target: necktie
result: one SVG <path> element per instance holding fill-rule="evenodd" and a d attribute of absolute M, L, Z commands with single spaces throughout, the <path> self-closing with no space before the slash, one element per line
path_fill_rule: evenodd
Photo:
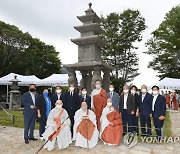
<path fill-rule="evenodd" d="M 84 96 L 84 103 L 86 100 L 86 96 Z"/>
<path fill-rule="evenodd" d="M 112 91 L 110 94 L 111 100 L 113 96 L 113 95 Z"/>
<path fill-rule="evenodd" d="M 33 92 L 32 94 L 32 99 L 35 106 L 35 96 Z"/>

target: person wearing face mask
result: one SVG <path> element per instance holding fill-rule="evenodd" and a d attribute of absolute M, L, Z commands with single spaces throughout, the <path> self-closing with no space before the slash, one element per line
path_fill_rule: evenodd
<path fill-rule="evenodd" d="M 88 109 L 91 109 L 91 97 L 87 95 L 87 89 L 86 88 L 82 88 L 81 91 L 81 95 L 79 95 L 80 103 L 85 102 L 87 103 L 88 107 Z"/>
<path fill-rule="evenodd" d="M 74 117 L 75 121 L 74 128 L 73 140 L 75 141 L 75 146 L 77 146 L 85 148 L 91 148 L 97 145 L 98 141 L 98 135 L 99 133 L 97 129 L 96 122 L 96 117 L 94 113 L 94 112 L 87 108 L 87 104 L 86 102 L 82 102 L 81 104 L 81 108 L 77 111 L 76 112 Z"/>
<path fill-rule="evenodd" d="M 39 135 L 41 140 L 43 140 L 42 134 L 44 133 L 46 124 L 47 118 L 50 112 L 53 107 L 52 102 L 49 96 L 48 89 L 49 88 L 44 88 L 42 93 L 43 94 L 39 96 L 37 106 L 38 117 L 39 125 Z"/>
<path fill-rule="evenodd" d="M 53 109 L 55 106 L 55 104 L 57 100 L 63 100 L 62 87 L 60 86 L 56 86 L 55 92 L 56 93 L 52 94 L 52 101 Z"/>
<path fill-rule="evenodd" d="M 106 91 L 101 87 L 102 85 L 100 81 L 96 81 L 95 85 L 95 89 L 92 91 L 91 96 L 91 106 L 92 110 L 95 112 L 97 123 L 97 127 L 99 131 L 100 129 L 100 119 L 102 112 L 103 108 L 106 106 L 107 96 Z"/>
<path fill-rule="evenodd" d="M 146 85 L 142 85 L 141 88 L 141 93 L 139 97 L 140 97 L 140 120 L 141 130 L 142 136 L 150 136 L 152 134 L 151 131 L 151 125 L 152 109 L 152 95 L 148 93 L 147 88 L 147 86 Z"/>
<path fill-rule="evenodd" d="M 109 88 L 109 92 L 107 93 L 107 97 L 112 99 L 112 105 L 115 109 L 119 110 L 119 94 L 115 92 L 114 91 L 114 85 L 110 85 Z"/>
<path fill-rule="evenodd" d="M 110 98 L 107 99 L 107 104 L 105 108 L 103 110 L 101 118 L 101 126 L 100 137 L 104 143 L 104 144 L 113 145 L 118 145 L 120 143 L 122 136 L 123 131 L 122 122 L 122 118 L 118 111 L 114 109 L 114 107 L 112 105 L 112 99 Z"/>
<path fill-rule="evenodd" d="M 155 128 L 155 129 L 157 136 L 158 139 L 161 139 L 162 133 L 161 129 L 163 128 L 165 118 L 166 110 L 166 102 L 165 97 L 159 94 L 159 87 L 157 86 L 153 86 L 152 89 L 153 98 L 152 103 L 152 115 Z"/>
<path fill-rule="evenodd" d="M 60 149 L 64 149 L 68 147 L 72 142 L 71 137 L 70 124 L 70 120 L 69 120 L 67 111 L 63 108 L 62 107 L 63 104 L 61 100 L 57 100 L 55 104 L 57 106 L 51 110 L 48 117 L 46 126 L 46 130 L 45 131 L 42 135 L 45 140 L 45 142 L 47 141 L 49 136 L 56 131 L 57 131 L 47 143 L 47 144 L 44 145 L 44 149 L 48 149 L 46 150 L 51 151 L 54 149 L 55 143 L 57 141 L 59 150 Z M 60 128 L 60 129 L 57 128 L 61 127 Z"/>
<path fill-rule="evenodd" d="M 129 87 L 128 85 L 124 85 L 123 90 L 123 92 L 120 97 L 119 108 L 119 112 L 120 112 L 122 116 L 123 126 L 123 132 L 124 136 L 127 132 L 132 132 L 133 130 L 133 119 L 132 117 L 135 113 L 135 99 L 133 95 L 129 92 Z"/>
<path fill-rule="evenodd" d="M 37 117 L 37 104 L 38 94 L 34 91 L 36 91 L 36 85 L 34 84 L 30 84 L 29 87 L 29 92 L 24 93 L 22 97 L 22 103 L 24 107 L 24 136 L 25 144 L 28 144 L 30 139 L 31 140 L 35 141 L 38 139 L 34 138 L 34 133 L 35 121 Z"/>
<path fill-rule="evenodd" d="M 139 117 L 138 119 L 139 115 L 139 102 L 140 104 L 139 95 L 137 93 L 137 88 L 134 84 L 132 87 L 131 85 L 130 91 L 133 96 L 134 96 L 135 100 L 135 114 L 132 115 L 133 127 L 133 131 L 134 131 L 138 134 L 139 134 L 139 130 L 138 123 Z"/>
<path fill-rule="evenodd" d="M 63 108 L 66 109 L 66 110 L 70 116 L 71 126 L 71 132 L 73 136 L 74 117 L 75 113 L 78 109 L 79 109 L 81 105 L 80 104 L 79 96 L 77 92 L 75 90 L 75 86 L 74 84 L 70 84 L 69 87 L 69 91 L 64 93 L 63 96 Z"/>

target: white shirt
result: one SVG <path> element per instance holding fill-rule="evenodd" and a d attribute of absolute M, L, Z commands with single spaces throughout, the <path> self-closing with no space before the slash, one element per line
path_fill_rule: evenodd
<path fill-rule="evenodd" d="M 153 97 L 152 107 L 152 111 L 154 111 L 154 108 L 156 100 L 159 94 L 155 95 Z"/>
<path fill-rule="evenodd" d="M 124 109 L 127 109 L 127 102 L 128 94 L 124 94 Z"/>
<path fill-rule="evenodd" d="M 58 100 L 60 100 L 60 98 L 61 94 L 57 94 Z"/>
<path fill-rule="evenodd" d="M 31 92 L 30 93 L 31 97 L 34 104 L 35 106 L 35 94 Z"/>
<path fill-rule="evenodd" d="M 113 94 L 113 92 L 110 92 L 110 97 L 112 100 Z"/>
<path fill-rule="evenodd" d="M 86 95 L 82 95 L 82 96 L 84 100 L 85 102 L 86 100 Z"/>
<path fill-rule="evenodd" d="M 75 91 L 70 91 L 70 96 L 73 96 L 73 92 Z"/>
<path fill-rule="evenodd" d="M 142 94 L 142 103 L 144 99 L 146 95 L 147 94 Z"/>

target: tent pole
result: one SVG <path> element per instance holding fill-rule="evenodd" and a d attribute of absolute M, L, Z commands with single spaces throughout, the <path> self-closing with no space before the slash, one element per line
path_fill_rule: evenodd
<path fill-rule="evenodd" d="M 6 87 L 7 91 L 7 95 L 6 102 L 8 105 L 8 91 L 9 91 L 8 87 L 9 89 L 8 84 L 7 82 L 7 89 Z"/>

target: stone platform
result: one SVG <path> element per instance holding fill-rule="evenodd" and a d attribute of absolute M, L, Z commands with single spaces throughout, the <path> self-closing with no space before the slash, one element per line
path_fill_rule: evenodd
<path fill-rule="evenodd" d="M 49 152 L 48 151 L 43 149 L 39 154 L 60 154 L 58 153 L 65 154 L 91 154 L 89 153 L 98 154 L 179 154 L 180 152 L 180 141 L 177 142 L 173 144 L 171 143 L 155 144 L 141 143 L 137 143 L 137 145 L 131 148 L 127 148 L 127 146 L 122 143 L 118 146 L 109 146 L 105 145 L 100 141 L 99 140 L 99 144 L 95 147 L 91 149 L 85 149 L 77 147 L 74 146 L 74 143 L 70 145 L 71 146 L 66 149 L 62 150 L 58 150 L 56 145 L 56 147 L 53 151 Z M 10 127 L 6 127 L 0 126 L 0 153 L 5 154 L 35 154 L 39 148 L 40 148 L 43 143 L 44 142 L 39 140 L 37 141 L 31 141 L 27 146 L 24 142 L 23 137 L 23 129 L 19 128 Z M 170 113 L 172 125 L 172 129 L 173 133 L 172 136 L 180 136 L 180 110 L 178 111 L 173 111 L 173 109 Z M 38 137 L 38 132 L 36 129 L 35 133 L 35 137 L 39 138 Z"/>

